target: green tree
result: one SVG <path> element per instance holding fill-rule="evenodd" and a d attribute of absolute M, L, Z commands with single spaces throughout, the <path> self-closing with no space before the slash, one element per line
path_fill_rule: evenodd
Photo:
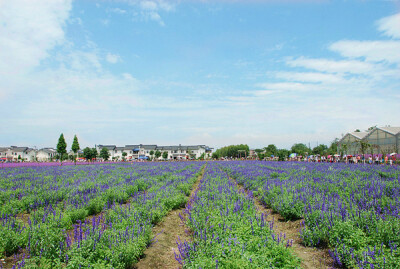
<path fill-rule="evenodd" d="M 163 159 L 167 159 L 168 157 L 168 152 L 166 151 L 165 150 L 162 154 Z"/>
<path fill-rule="evenodd" d="M 264 148 L 265 150 L 265 156 L 270 157 L 271 157 L 271 155 L 277 156 L 278 149 L 277 148 L 274 144 L 269 144 L 268 146 Z"/>
<path fill-rule="evenodd" d="M 92 159 L 93 159 L 97 158 L 98 154 L 97 149 L 96 148 L 92 148 L 91 150 L 92 154 Z"/>
<path fill-rule="evenodd" d="M 160 158 L 162 154 L 158 149 L 155 153 L 155 156 L 158 160 L 159 156 Z"/>
<path fill-rule="evenodd" d="M 122 158 L 124 162 L 126 160 L 127 152 L 123 152 L 122 154 Z"/>
<path fill-rule="evenodd" d="M 76 135 L 75 134 L 73 141 L 71 148 L 71 149 L 74 153 L 74 155 L 76 155 L 80 148 L 78 140 Z M 75 165 L 76 163 L 76 156 L 74 159 Z"/>
<path fill-rule="evenodd" d="M 152 160 L 153 158 L 154 153 L 155 154 L 154 150 L 151 150 L 149 153 L 151 157 Z"/>
<path fill-rule="evenodd" d="M 337 154 L 338 152 L 338 146 L 339 138 L 335 138 L 331 143 L 329 148 L 328 149 L 327 153 L 331 155 Z"/>
<path fill-rule="evenodd" d="M 202 153 L 198 159 L 200 160 L 204 160 L 205 156 L 205 153 Z"/>
<path fill-rule="evenodd" d="M 279 161 L 284 161 L 286 157 L 287 159 L 288 155 L 289 157 L 290 151 L 286 149 L 279 149 L 277 152 L 277 156 L 279 157 Z"/>
<path fill-rule="evenodd" d="M 212 153 L 212 158 L 215 159 L 219 159 L 219 156 L 217 152 L 213 152 L 215 153 Z"/>
<path fill-rule="evenodd" d="M 69 160 L 72 161 L 76 161 L 75 155 L 73 154 L 69 155 L 68 156 Z"/>
<path fill-rule="evenodd" d="M 322 144 L 319 145 L 313 148 L 312 153 L 314 154 L 325 155 L 327 153 L 328 147 L 326 145 Z"/>
<path fill-rule="evenodd" d="M 110 155 L 109 150 L 107 148 L 103 147 L 100 152 L 100 157 L 104 159 L 103 160 L 107 161 L 109 159 Z"/>
<path fill-rule="evenodd" d="M 305 144 L 299 143 L 294 144 L 291 148 L 291 152 L 293 153 L 297 153 L 299 155 L 304 156 L 307 154 L 305 153 L 310 153 L 311 151 Z"/>
<path fill-rule="evenodd" d="M 249 146 L 245 144 L 242 144 L 238 145 L 234 145 L 226 146 L 216 150 L 215 153 L 216 154 L 220 157 L 234 157 L 232 158 L 241 157 L 239 156 L 244 157 L 249 155 Z"/>
<path fill-rule="evenodd" d="M 92 152 L 91 148 L 87 147 L 83 149 L 83 157 L 89 161 L 92 160 Z"/>
<path fill-rule="evenodd" d="M 67 146 L 63 133 L 62 133 L 59 138 L 57 146 L 57 152 L 59 155 L 61 162 L 63 161 L 64 154 L 68 153 L 67 152 L 66 150 Z"/>

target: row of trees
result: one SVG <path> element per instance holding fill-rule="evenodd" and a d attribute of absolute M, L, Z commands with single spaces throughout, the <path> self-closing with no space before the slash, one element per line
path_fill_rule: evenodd
<path fill-rule="evenodd" d="M 246 144 L 241 144 L 239 145 L 232 145 L 224 147 L 221 148 L 216 150 L 212 155 L 212 158 L 217 159 L 225 157 L 232 158 L 243 157 L 247 157 L 249 154 L 249 146 Z"/>
<path fill-rule="evenodd" d="M 338 153 L 338 149 L 337 144 L 339 139 L 337 138 L 333 141 L 332 141 L 329 147 L 327 145 L 321 144 L 311 149 L 311 148 L 302 143 L 297 143 L 292 146 L 290 150 L 286 149 L 278 149 L 273 143 L 263 148 L 255 149 L 255 151 L 260 159 L 264 159 L 266 157 L 278 157 L 281 161 L 288 157 L 291 153 L 295 153 L 302 156 L 311 155 L 332 155 Z M 222 157 L 234 158 L 241 157 L 246 157 L 249 153 L 249 149 L 248 145 L 232 145 L 221 148 L 217 150 L 212 155 L 213 159 L 218 159 Z"/>
<path fill-rule="evenodd" d="M 57 150 L 58 156 L 55 156 L 62 161 L 67 159 L 68 157 L 67 150 L 67 146 L 63 133 L 59 137 L 57 145 Z M 71 149 L 74 153 L 74 157 L 77 154 L 80 148 L 77 136 L 75 134 L 73 141 L 71 148 Z M 76 163 L 76 156 L 74 159 Z"/>

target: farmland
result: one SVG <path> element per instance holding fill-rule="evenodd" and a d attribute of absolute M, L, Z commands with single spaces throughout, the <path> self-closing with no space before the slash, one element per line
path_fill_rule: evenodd
<path fill-rule="evenodd" d="M 339 267 L 350 268 L 395 268 L 400 262 L 400 214 L 400 171 L 399 167 L 317 163 L 246 161 L 225 162 L 156 162 L 125 164 L 102 164 L 79 166 L 6 168 L 0 169 L 0 257 L 5 260 L 4 268 L 95 268 L 131 268 L 137 264 L 142 269 L 140 261 L 153 256 L 144 252 L 158 243 L 156 228 L 173 215 L 179 218 L 180 225 L 170 231 L 182 229 L 187 233 L 186 237 L 170 234 L 176 250 L 170 257 L 179 265 L 185 268 L 280 268 L 319 267 L 315 265 L 308 266 L 297 245 L 316 255 L 325 250 L 331 256 L 321 258 Z M 296 235 L 277 229 L 284 224 L 296 224 Z M 274 214 L 280 217 L 282 225 L 271 218 Z M 162 248 L 158 248 L 156 254 L 161 256 Z"/>

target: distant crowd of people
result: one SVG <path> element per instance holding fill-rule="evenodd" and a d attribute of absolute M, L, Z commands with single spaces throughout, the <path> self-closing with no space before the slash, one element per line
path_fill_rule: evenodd
<path fill-rule="evenodd" d="M 295 161 L 314 162 L 337 163 L 341 162 L 344 163 L 351 163 L 355 164 L 359 163 L 368 164 L 373 164 L 380 165 L 378 164 L 387 165 L 392 165 L 396 164 L 397 159 L 395 154 L 389 155 L 391 156 L 385 155 L 376 155 L 374 156 L 370 155 L 364 156 L 366 155 L 355 155 L 357 156 L 350 155 L 346 155 L 342 156 L 338 155 L 318 156 L 311 156 L 303 157 L 301 156 L 292 158 L 288 158 L 288 161 Z"/>

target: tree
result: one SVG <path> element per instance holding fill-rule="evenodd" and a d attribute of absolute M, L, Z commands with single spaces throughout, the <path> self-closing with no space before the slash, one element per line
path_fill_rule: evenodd
<path fill-rule="evenodd" d="M 312 153 L 314 154 L 325 155 L 327 153 L 328 147 L 326 145 L 322 144 L 319 145 L 313 148 Z"/>
<path fill-rule="evenodd" d="M 259 153 L 258 156 L 259 160 L 263 160 L 265 158 L 265 154 L 263 153 Z"/>
<path fill-rule="evenodd" d="M 122 158 L 124 162 L 126 160 L 127 152 L 123 152 L 122 154 Z"/>
<path fill-rule="evenodd" d="M 215 152 L 213 153 L 212 154 L 212 158 L 214 159 L 218 159 L 219 157 L 217 153 Z"/>
<path fill-rule="evenodd" d="M 165 150 L 162 154 L 163 159 L 167 159 L 168 157 L 168 152 L 166 151 Z"/>
<path fill-rule="evenodd" d="M 234 145 L 226 146 L 216 150 L 215 153 L 216 154 L 218 155 L 218 158 L 223 157 L 234 157 L 232 158 L 240 157 L 240 156 L 244 157 L 249 155 L 249 146 L 245 144 L 241 144 L 239 145 Z"/>
<path fill-rule="evenodd" d="M 59 154 L 61 162 L 62 162 L 64 155 L 65 154 L 68 152 L 66 150 L 67 146 L 63 133 L 62 133 L 59 138 L 57 146 L 57 153 Z"/>
<path fill-rule="evenodd" d="M 74 155 L 77 154 L 77 153 L 80 148 L 78 140 L 76 135 L 75 134 L 73 141 L 71 148 L 71 149 L 74 153 Z M 74 161 L 76 165 L 76 158 L 74 158 Z"/>
<path fill-rule="evenodd" d="M 198 159 L 200 160 L 204 160 L 205 156 L 205 153 L 202 153 Z"/>
<path fill-rule="evenodd" d="M 276 156 L 278 151 L 277 147 L 273 144 L 271 144 L 264 148 L 265 150 L 265 156 L 270 157 L 272 156 L 270 155 L 272 155 Z"/>
<path fill-rule="evenodd" d="M 151 150 L 149 153 L 152 159 L 153 159 L 153 156 L 155 152 L 153 151 L 155 150 Z"/>
<path fill-rule="evenodd" d="M 107 161 L 109 159 L 110 155 L 109 150 L 107 148 L 103 147 L 100 152 L 100 157 L 104 159 L 103 160 Z"/>
<path fill-rule="evenodd" d="M 87 160 L 91 160 L 90 161 L 98 156 L 98 152 L 97 152 L 96 148 L 92 148 L 86 147 L 83 151 L 83 155 Z"/>
<path fill-rule="evenodd" d="M 93 148 L 91 149 L 92 155 L 92 159 L 93 159 L 97 158 L 98 154 L 97 150 L 95 149 L 97 148 Z"/>
<path fill-rule="evenodd" d="M 283 161 L 289 156 L 290 152 L 289 150 L 285 149 L 279 149 L 277 152 L 277 156 L 279 157 L 279 161 Z"/>
<path fill-rule="evenodd" d="M 76 158 L 74 156 L 76 155 L 70 154 L 72 155 L 68 155 L 68 157 L 70 161 L 74 161 L 75 160 L 76 162 Z"/>
<path fill-rule="evenodd" d="M 311 151 L 311 149 L 309 149 L 306 145 L 301 143 L 296 143 L 298 144 L 294 144 L 291 148 L 291 152 L 293 153 L 297 153 L 298 155 L 305 156 L 307 152 L 308 153 L 312 152 Z"/>
<path fill-rule="evenodd" d="M 333 155 L 337 153 L 338 153 L 338 146 L 339 138 L 335 138 L 331 143 L 330 147 L 328 149 L 327 153 L 331 155 Z"/>
<path fill-rule="evenodd" d="M 155 156 L 158 160 L 159 156 L 160 158 L 162 154 L 158 149 L 155 153 Z"/>
<path fill-rule="evenodd" d="M 85 147 L 87 148 L 84 148 L 83 153 L 83 157 L 88 160 L 91 160 L 92 158 L 92 152 L 90 148 L 89 147 Z"/>

